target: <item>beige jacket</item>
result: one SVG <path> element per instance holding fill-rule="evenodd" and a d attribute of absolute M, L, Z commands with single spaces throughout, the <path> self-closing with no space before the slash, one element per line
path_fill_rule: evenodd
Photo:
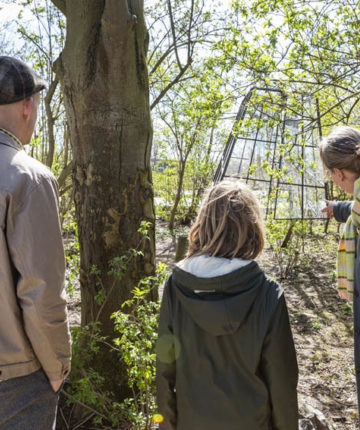
<path fill-rule="evenodd" d="M 58 199 L 57 182 L 49 169 L 27 155 L 20 145 L 9 136 L 0 131 L 0 322 L 0 381 L 29 374 L 42 367 L 50 380 L 60 380 L 69 372 L 71 351 L 64 287 L 65 261 L 58 212 Z"/>

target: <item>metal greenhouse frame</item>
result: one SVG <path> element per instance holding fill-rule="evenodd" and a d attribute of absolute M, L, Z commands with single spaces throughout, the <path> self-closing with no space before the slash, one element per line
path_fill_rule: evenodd
<path fill-rule="evenodd" d="M 323 200 L 329 196 L 329 186 L 324 183 L 322 170 L 317 143 L 322 136 L 318 102 L 312 99 L 302 100 L 301 106 L 311 111 L 311 122 L 308 112 L 300 117 L 289 117 L 287 106 L 287 95 L 281 89 L 253 87 L 246 95 L 241 104 L 232 129 L 226 144 L 214 178 L 215 183 L 227 177 L 239 178 L 250 184 L 257 194 L 262 203 L 266 202 L 266 215 L 272 215 L 277 220 L 321 219 L 325 218 L 320 211 Z"/>

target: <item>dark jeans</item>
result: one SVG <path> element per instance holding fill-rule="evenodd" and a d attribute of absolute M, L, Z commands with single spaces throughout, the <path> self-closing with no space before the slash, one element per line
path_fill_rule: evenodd
<path fill-rule="evenodd" d="M 56 413 L 58 396 L 52 389 L 47 378 L 42 370 L 40 370 L 29 375 L 2 381 L 0 381 L 0 430 L 51 430 L 55 429 Z"/>

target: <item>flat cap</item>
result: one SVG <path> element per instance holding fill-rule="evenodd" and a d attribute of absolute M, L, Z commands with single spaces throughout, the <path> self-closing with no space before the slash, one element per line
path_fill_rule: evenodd
<path fill-rule="evenodd" d="M 4 105 L 14 103 L 32 96 L 34 94 L 46 88 L 46 82 L 42 79 L 28 66 L 23 62 L 15 58 L 7 56 L 0 56 L 0 105 Z"/>

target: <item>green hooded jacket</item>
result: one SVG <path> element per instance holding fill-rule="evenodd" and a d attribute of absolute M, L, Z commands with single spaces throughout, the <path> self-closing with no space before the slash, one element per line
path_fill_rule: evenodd
<path fill-rule="evenodd" d="M 298 430 L 297 384 L 298 372 L 296 357 L 283 290 L 276 282 L 266 277 L 256 262 L 252 262 L 228 274 L 211 278 L 201 278 L 176 267 L 166 283 L 161 307 L 157 348 L 157 371 L 158 411 L 165 418 L 159 429 L 198 430 Z"/>

